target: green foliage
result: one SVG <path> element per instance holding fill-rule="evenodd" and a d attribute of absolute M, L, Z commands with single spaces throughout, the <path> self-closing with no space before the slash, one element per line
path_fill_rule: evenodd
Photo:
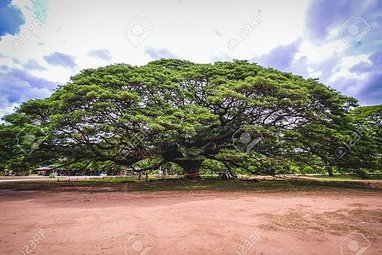
<path fill-rule="evenodd" d="M 348 164 L 352 166 L 353 171 L 362 176 L 366 170 L 382 170 L 382 105 L 376 105 L 374 106 L 366 106 L 357 108 L 351 111 L 350 115 L 356 128 L 353 132 L 352 139 L 349 143 L 354 144 L 351 148 L 351 153 L 347 159 Z M 358 169 L 363 168 L 361 171 Z"/>
<path fill-rule="evenodd" d="M 92 169 L 127 166 L 138 166 L 142 169 L 153 169 L 163 164 L 174 163 L 182 167 L 186 173 L 198 170 L 202 163 L 203 171 L 212 173 L 224 168 L 242 172 L 269 174 L 301 172 L 308 166 L 312 169 L 323 169 L 328 166 L 336 166 L 340 169 L 355 169 L 367 161 L 357 153 L 351 153 L 352 161 L 336 157 L 336 150 L 355 128 L 355 124 L 348 111 L 357 106 L 356 100 L 345 96 L 313 79 L 309 79 L 242 61 L 226 62 L 217 62 L 213 64 L 195 64 L 185 60 L 163 59 L 139 67 L 122 64 L 84 70 L 72 77 L 69 83 L 58 88 L 49 98 L 29 101 L 21 105 L 17 112 L 4 118 L 7 124 L 0 127 L 0 134 L 3 139 L 1 153 L 3 167 L 19 162 L 29 166 L 54 163 L 75 169 L 88 168 Z M 26 130 L 42 141 L 28 156 L 20 150 L 20 141 L 13 137 L 22 130 Z M 257 137 L 258 141 L 247 151 L 235 143 L 238 131 L 248 133 L 252 140 Z M 362 117 L 379 111 L 369 110 L 357 114 L 356 121 L 364 121 Z M 375 138 L 380 134 L 380 129 L 373 130 Z M 365 153 L 363 144 L 356 149 Z M 29 146 L 22 141 L 21 146 Z M 345 164 L 351 161 L 353 165 Z"/>

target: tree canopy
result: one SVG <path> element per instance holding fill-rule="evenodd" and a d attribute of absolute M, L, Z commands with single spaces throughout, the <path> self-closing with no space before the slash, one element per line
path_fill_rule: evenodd
<path fill-rule="evenodd" d="M 142 166 L 139 170 L 154 169 L 165 163 L 172 162 L 182 167 L 186 176 L 198 176 L 201 164 L 206 160 L 219 162 L 230 170 L 239 168 L 252 173 L 275 172 L 292 166 L 308 166 L 316 168 L 351 167 L 365 163 L 369 167 L 368 159 L 352 152 L 352 166 L 346 164 L 349 160 L 338 150 L 357 128 L 356 121 L 373 127 L 373 153 L 367 156 L 380 158 L 381 108 L 365 110 L 358 109 L 356 99 L 344 95 L 322 84 L 316 79 L 308 79 L 245 61 L 219 62 L 212 64 L 197 64 L 187 61 L 171 59 L 163 59 L 140 66 L 117 64 L 95 69 L 87 69 L 72 77 L 69 83 L 59 87 L 49 98 L 25 102 L 14 113 L 4 117 L 5 122 L 0 129 L 2 148 L 0 153 L 3 167 L 16 167 L 20 162 L 29 166 L 53 163 L 63 166 L 74 164 L 88 165 L 95 162 L 107 166 Z M 369 146 L 354 146 L 354 151 L 364 149 Z"/>

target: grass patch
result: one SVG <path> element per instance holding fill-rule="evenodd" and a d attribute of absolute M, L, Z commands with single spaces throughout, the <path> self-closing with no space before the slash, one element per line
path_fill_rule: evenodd
<path fill-rule="evenodd" d="M 311 177 L 327 180 L 339 181 L 354 180 L 382 180 L 382 174 L 380 173 L 377 173 L 373 174 L 368 174 L 364 177 L 361 177 L 353 175 L 333 175 L 335 176 L 321 175 L 313 176 Z"/>
<path fill-rule="evenodd" d="M 108 177 L 102 179 L 82 180 L 74 181 L 62 180 L 58 182 L 57 180 L 7 183 L 0 183 L 0 189 L 23 190 L 45 190 L 68 191 L 75 191 L 81 188 L 84 188 L 92 192 L 121 191 L 186 191 L 190 192 L 199 191 L 211 191 L 232 192 L 245 191 L 268 192 L 301 192 L 350 189 L 362 190 L 379 191 L 368 185 L 368 183 L 325 180 L 326 179 L 318 180 L 295 179 L 291 180 L 265 180 L 260 182 L 247 180 L 222 180 L 215 178 L 207 178 L 192 180 L 180 178 L 174 179 L 153 179 L 137 181 L 136 179 L 129 177 Z M 110 187 L 106 189 L 100 187 Z"/>

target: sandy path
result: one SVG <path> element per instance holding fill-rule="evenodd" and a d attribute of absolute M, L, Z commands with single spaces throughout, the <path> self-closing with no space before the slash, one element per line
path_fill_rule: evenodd
<path fill-rule="evenodd" d="M 352 236 L 345 241 L 347 254 L 354 254 L 354 244 L 359 244 L 358 250 L 364 247 L 368 249 L 362 254 L 382 254 L 382 198 L 379 192 L 325 193 L 310 192 L 301 194 L 292 192 L 286 193 L 227 193 L 147 192 L 122 192 L 100 193 L 23 191 L 0 191 L 0 254 L 126 254 L 193 254 L 340 254 L 340 243 L 353 231 L 363 233 L 367 240 L 362 237 Z"/>

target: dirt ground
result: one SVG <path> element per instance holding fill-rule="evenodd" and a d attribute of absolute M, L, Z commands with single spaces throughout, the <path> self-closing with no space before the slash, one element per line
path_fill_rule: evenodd
<path fill-rule="evenodd" d="M 167 191 L 159 192 L 88 192 L 84 189 L 76 192 L 36 191 L 22 191 L 0 190 L 0 254 L 163 254 L 271 254 L 295 255 L 300 254 L 382 254 L 382 201 L 381 192 L 362 191 L 306 192 L 270 192 L 266 193 L 256 192 Z"/>

